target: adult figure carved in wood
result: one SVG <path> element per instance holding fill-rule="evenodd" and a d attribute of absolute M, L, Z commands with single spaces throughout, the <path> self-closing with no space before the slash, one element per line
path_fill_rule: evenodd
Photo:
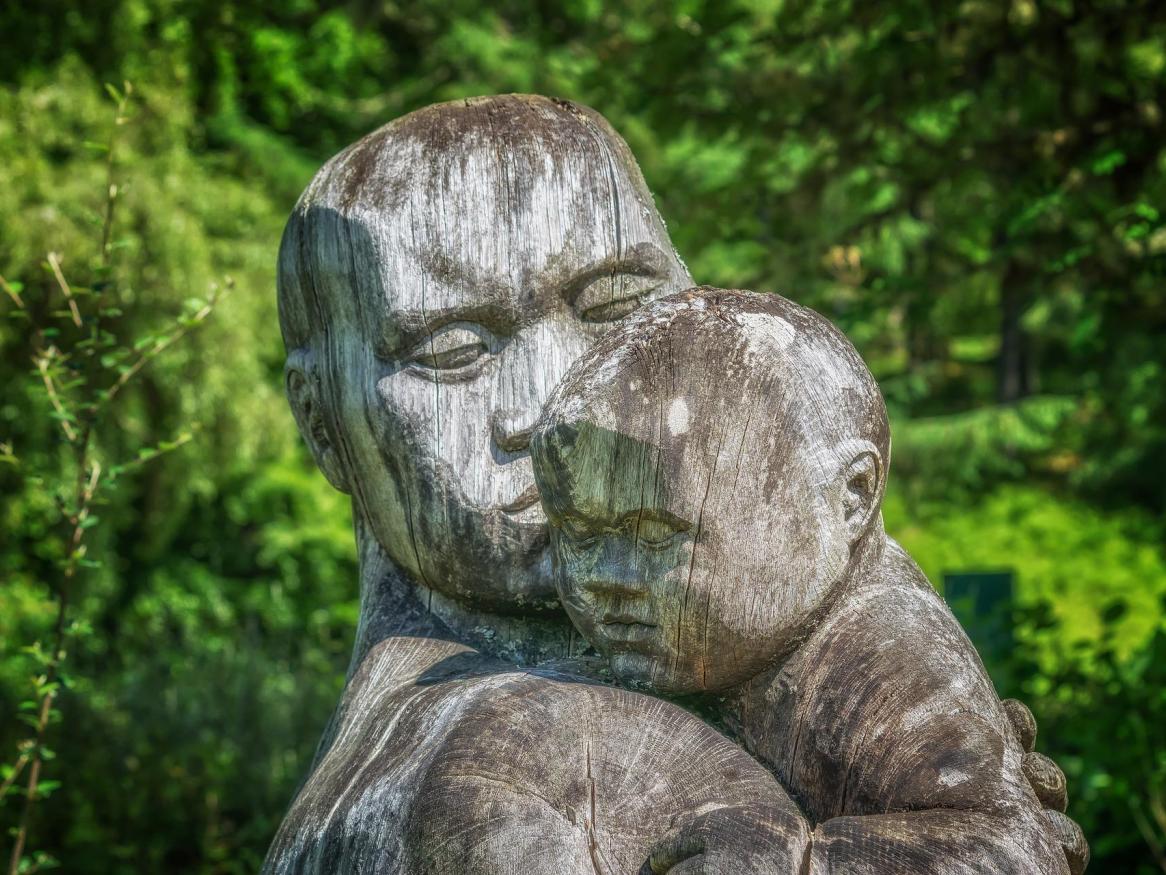
<path fill-rule="evenodd" d="M 652 296 L 690 286 L 628 147 L 599 115 L 583 108 L 542 98 L 512 96 L 447 103 L 410 114 L 370 135 L 328 162 L 305 191 L 288 224 L 279 256 L 280 316 L 288 353 L 286 372 L 291 406 L 322 470 L 335 487 L 352 494 L 362 547 L 383 556 L 376 568 L 365 559 L 363 613 L 357 659 L 378 636 L 383 617 L 376 607 L 388 568 L 422 590 L 427 605 L 460 635 L 472 639 L 481 626 L 494 628 L 489 646 L 530 658 L 566 654 L 569 644 L 549 574 L 545 521 L 538 504 L 526 443 L 542 403 L 565 369 L 607 326 Z M 537 634 L 524 622 L 520 634 L 507 634 L 504 616 L 551 618 Z"/>
<path fill-rule="evenodd" d="M 418 793 L 442 772 L 452 745 L 510 689 L 510 701 L 536 702 L 565 688 L 555 672 L 509 673 L 493 657 L 529 664 L 573 656 L 585 646 L 559 607 L 552 579 L 546 527 L 534 491 L 527 445 L 532 424 L 551 386 L 607 325 L 645 300 L 690 286 L 628 148 L 597 114 L 573 104 L 511 95 L 433 106 L 396 121 L 351 147 L 324 166 L 302 198 L 288 224 L 280 254 L 280 318 L 288 351 L 287 390 L 299 427 L 328 480 L 352 496 L 361 565 L 361 617 L 345 692 L 321 743 L 315 763 L 268 854 L 267 871 L 402 871 L 417 863 Z M 651 764 L 664 782 L 689 768 L 679 753 L 675 770 L 662 758 Z M 671 735 L 678 751 L 694 738 L 689 728 Z M 682 723 L 673 705 L 664 723 Z M 703 727 L 710 745 L 727 743 Z"/>
<path fill-rule="evenodd" d="M 410 722 L 415 680 L 450 657 L 473 673 L 477 650 L 526 663 L 571 656 L 574 636 L 552 584 L 546 527 L 533 479 L 526 442 L 544 399 L 568 366 L 606 326 L 651 296 L 691 286 L 628 148 L 603 119 L 590 110 L 544 98 L 511 96 L 453 102 L 415 112 L 372 134 L 328 162 L 304 193 L 286 228 L 279 261 L 280 318 L 287 350 L 287 386 L 293 412 L 320 468 L 334 486 L 352 495 L 361 569 L 361 616 L 345 694 L 322 741 L 315 765 L 269 852 L 268 868 L 333 870 L 363 859 L 377 871 L 401 859 L 404 823 L 413 802 L 411 784 L 443 737 L 438 727 Z M 452 693 L 435 703 L 446 715 L 472 707 L 470 697 Z"/>

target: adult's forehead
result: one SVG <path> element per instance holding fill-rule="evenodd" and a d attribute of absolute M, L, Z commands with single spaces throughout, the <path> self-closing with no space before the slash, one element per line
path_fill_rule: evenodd
<path fill-rule="evenodd" d="M 619 259 L 650 244 L 663 253 L 672 249 L 633 159 L 619 137 L 594 113 L 540 98 L 510 96 L 428 108 L 389 125 L 338 156 L 307 195 L 308 205 L 337 209 L 364 244 L 373 248 L 384 291 L 392 306 L 438 308 L 476 302 L 496 294 L 535 294 L 600 259 Z"/>
<path fill-rule="evenodd" d="M 482 274 L 472 279 L 494 279 L 520 283 L 536 273 L 579 266 L 594 258 L 624 255 L 645 241 L 664 245 L 659 228 L 624 170 L 583 153 L 570 162 L 546 156 L 522 156 L 475 148 L 470 152 L 426 163 L 421 157 L 406 172 L 407 183 L 395 203 L 374 209 L 361 208 L 356 219 L 369 230 L 387 267 L 407 276 L 421 269 L 430 280 L 454 279 L 459 271 Z"/>

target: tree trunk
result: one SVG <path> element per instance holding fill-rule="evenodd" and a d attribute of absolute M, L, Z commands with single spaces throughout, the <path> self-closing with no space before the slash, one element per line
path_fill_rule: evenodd
<path fill-rule="evenodd" d="M 1010 261 L 1003 274 L 1000 292 L 1001 314 L 1001 333 L 998 363 L 997 395 L 1000 402 L 1012 402 L 1024 397 L 1030 393 L 1029 367 L 1030 343 L 1020 323 L 1027 297 L 1025 270 L 1015 261 Z"/>

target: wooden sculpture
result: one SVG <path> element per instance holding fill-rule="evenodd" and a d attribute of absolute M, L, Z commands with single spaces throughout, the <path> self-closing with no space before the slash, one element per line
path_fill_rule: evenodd
<path fill-rule="evenodd" d="M 782 501 L 809 499 L 810 505 L 758 506 L 753 528 L 723 536 L 751 546 L 740 559 L 762 563 L 762 545 L 791 549 L 790 574 L 824 556 L 801 598 L 782 603 L 783 625 L 734 627 L 732 609 L 685 614 L 670 672 L 633 668 L 573 611 L 580 635 L 560 605 L 551 540 L 533 476 L 529 439 L 550 392 L 602 335 L 615 371 L 630 366 L 603 332 L 645 303 L 691 286 L 628 147 L 598 114 L 568 102 L 512 95 L 431 106 L 389 124 L 329 161 L 306 190 L 287 225 L 279 257 L 280 320 L 287 349 L 286 385 L 295 419 L 322 472 L 351 497 L 361 566 L 361 615 L 345 691 L 321 741 L 315 761 L 269 850 L 265 872 L 484 872 L 763 871 L 799 873 L 814 859 L 853 872 L 911 872 L 925 832 L 935 846 L 927 860 L 1008 860 L 1006 871 L 1059 871 L 1031 792 L 1017 776 L 1038 774 L 1020 748 L 1031 745 L 1031 715 L 1018 703 L 1000 706 L 939 604 L 916 586 L 910 561 L 883 541 L 845 592 L 886 577 L 885 615 L 902 620 L 896 653 L 909 662 L 904 638 L 920 617 L 937 627 L 916 630 L 920 648 L 948 649 L 971 688 L 961 693 L 974 711 L 965 733 L 946 736 L 955 750 L 981 752 L 988 736 L 1004 740 L 981 760 L 940 765 L 958 803 L 1000 762 L 997 785 L 1015 843 L 1033 842 L 1011 856 L 974 856 L 998 846 L 1004 808 L 943 809 L 910 792 L 911 757 L 934 765 L 941 751 L 895 747 L 886 763 L 864 759 L 881 748 L 860 730 L 894 732 L 909 715 L 875 714 L 861 696 L 882 675 L 853 668 L 847 686 L 811 655 L 846 652 L 831 643 L 848 609 L 861 615 L 851 653 L 879 648 L 888 629 L 846 598 L 833 575 L 850 562 L 852 523 L 806 533 L 807 513 L 818 518 L 835 506 L 791 484 Z M 758 390 L 722 377 L 724 420 L 715 405 L 661 410 L 660 426 L 702 435 L 738 422 Z M 737 732 L 742 745 L 654 691 L 709 690 L 706 717 Z M 881 492 L 887 455 L 874 439 L 853 473 Z M 874 528 L 878 502 L 847 488 L 835 496 Z M 1084 864 L 1083 840 L 1069 819 L 1057 822 L 1074 872 Z M 670 450 L 643 421 L 630 422 L 637 452 Z M 849 706 L 854 720 L 814 735 L 818 710 Z M 916 808 L 901 825 L 871 819 L 878 806 Z M 1064 786 L 1059 770 L 1049 762 L 1034 786 Z M 607 662 L 639 690 L 610 687 Z M 677 361 L 679 380 L 712 365 Z M 1020 743 L 1006 731 L 1003 714 L 1027 734 Z M 919 712 L 931 746 L 943 734 Z M 715 528 L 713 516 L 698 516 L 706 542 Z M 749 495 L 778 494 L 751 479 Z M 734 475 L 715 461 L 717 482 Z M 959 771 L 973 776 L 961 797 Z"/>
<path fill-rule="evenodd" d="M 844 336 L 820 316 L 778 296 L 701 288 L 655 302 L 602 338 L 567 374 L 545 409 L 533 441 L 535 471 L 551 524 L 559 589 L 570 618 L 625 684 L 660 693 L 718 693 L 724 716 L 748 751 L 770 767 L 816 825 L 806 860 L 809 872 L 1060 872 L 1067 868 L 1060 844 L 1063 814 L 1044 811 L 1024 766 L 1027 754 L 969 640 L 912 560 L 885 534 L 879 513 L 890 456 L 889 424 L 876 382 Z M 716 847 L 717 831 L 702 812 L 685 819 L 672 840 Z M 1063 799 L 1063 782 L 1035 789 L 1056 805 Z M 734 842 L 742 826 L 715 814 Z"/>

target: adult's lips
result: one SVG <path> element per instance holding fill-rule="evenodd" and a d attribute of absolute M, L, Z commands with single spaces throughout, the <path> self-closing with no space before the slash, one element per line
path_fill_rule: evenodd
<path fill-rule="evenodd" d="M 516 498 L 500 507 L 503 512 L 510 514 L 518 514 L 536 504 L 539 500 L 539 494 L 536 486 L 532 484 L 521 492 Z"/>

